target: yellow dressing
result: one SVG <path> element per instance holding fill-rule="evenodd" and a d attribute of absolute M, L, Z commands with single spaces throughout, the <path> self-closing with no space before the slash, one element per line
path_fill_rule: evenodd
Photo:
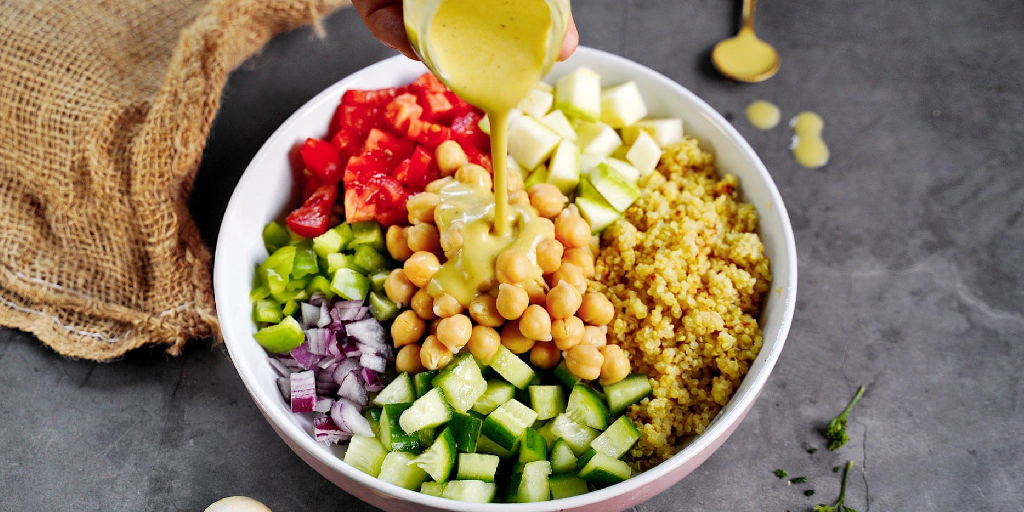
<path fill-rule="evenodd" d="M 738 80 L 751 81 L 759 81 L 771 77 L 778 65 L 778 54 L 770 45 L 757 38 L 753 30 L 748 27 L 743 27 L 736 36 L 719 42 L 715 47 L 712 53 L 712 58 L 717 69 L 727 76 Z"/>
<path fill-rule="evenodd" d="M 791 147 L 795 160 L 802 166 L 810 168 L 817 168 L 826 165 L 830 157 L 829 149 L 822 137 L 824 123 L 822 118 L 814 112 L 806 111 L 800 113 L 792 119 L 790 124 L 794 131 L 794 135 Z"/>
<path fill-rule="evenodd" d="M 751 125 L 760 130 L 769 130 L 777 126 L 781 118 L 780 110 L 777 106 L 767 101 L 761 100 L 756 100 L 748 105 L 746 109 L 746 115 Z"/>

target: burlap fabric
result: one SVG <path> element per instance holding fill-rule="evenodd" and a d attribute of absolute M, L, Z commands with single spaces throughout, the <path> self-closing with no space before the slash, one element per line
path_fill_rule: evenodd
<path fill-rule="evenodd" d="M 0 323 L 29 331 L 63 355 L 106 361 L 144 344 L 167 344 L 172 355 L 189 339 L 217 333 L 210 274 L 211 258 L 185 206 L 228 73 L 277 33 L 314 21 L 347 0 L 0 0 Z"/>

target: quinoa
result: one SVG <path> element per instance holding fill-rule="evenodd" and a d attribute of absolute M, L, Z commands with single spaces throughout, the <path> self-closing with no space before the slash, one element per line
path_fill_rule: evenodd
<path fill-rule="evenodd" d="M 641 182 L 642 194 L 620 220 L 605 230 L 596 263 L 595 288 L 606 293 L 617 310 L 609 331 L 609 342 L 617 344 L 628 354 L 634 369 L 649 375 L 654 395 L 631 407 L 627 414 L 639 427 L 642 436 L 630 451 L 635 469 L 645 470 L 673 455 L 690 437 L 702 433 L 732 396 L 762 346 L 762 333 L 757 321 L 763 297 L 771 285 L 769 263 L 757 230 L 756 208 L 739 200 L 737 179 L 731 175 L 719 176 L 712 155 L 700 149 L 696 140 L 689 138 L 665 149 L 657 170 Z"/>

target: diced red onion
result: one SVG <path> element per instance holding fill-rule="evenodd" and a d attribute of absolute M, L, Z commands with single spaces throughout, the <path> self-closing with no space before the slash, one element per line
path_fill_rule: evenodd
<path fill-rule="evenodd" d="M 379 372 L 385 372 L 387 360 L 376 354 L 363 354 L 359 360 L 359 364 L 366 368 Z"/>
<path fill-rule="evenodd" d="M 320 307 L 303 301 L 300 305 L 302 323 L 303 329 L 314 327 L 320 318 Z"/>
<path fill-rule="evenodd" d="M 357 315 L 353 320 L 361 320 L 366 319 L 371 317 L 371 311 L 366 307 L 361 307 Z"/>
<path fill-rule="evenodd" d="M 383 345 L 386 339 L 386 335 L 383 326 L 376 320 L 372 318 L 362 320 L 353 322 L 346 325 L 345 330 L 348 336 L 354 338 L 360 343 L 376 346 Z"/>
<path fill-rule="evenodd" d="M 284 365 L 289 368 L 296 369 L 300 368 L 297 362 L 290 356 L 280 355 L 276 355 L 277 360 Z"/>
<path fill-rule="evenodd" d="M 362 415 L 360 406 L 344 398 L 339 398 L 332 407 L 331 412 L 331 418 L 340 429 L 345 430 L 357 435 L 369 436 L 373 436 L 373 432 L 370 424 Z"/>
<path fill-rule="evenodd" d="M 319 292 L 314 292 L 310 297 L 307 302 L 315 306 L 320 306 L 327 303 L 326 298 L 323 293 Z"/>
<path fill-rule="evenodd" d="M 326 303 L 320 305 L 319 317 L 316 326 L 321 328 L 325 328 L 330 324 L 332 320 L 329 313 L 329 309 Z"/>
<path fill-rule="evenodd" d="M 368 402 L 368 394 L 362 383 L 360 377 L 354 372 L 348 374 L 344 379 L 340 386 L 338 393 L 339 397 L 346 398 L 361 406 L 365 406 Z"/>
<path fill-rule="evenodd" d="M 304 343 L 290 351 L 290 355 L 294 358 L 296 362 L 302 369 L 307 370 L 313 369 L 318 362 L 322 360 L 324 356 L 311 353 L 308 349 L 308 345 Z"/>
<path fill-rule="evenodd" d="M 341 429 L 329 416 L 323 415 L 319 415 L 313 418 L 314 430 L 314 436 L 316 440 L 330 444 L 335 444 L 339 442 L 349 440 L 352 434 Z"/>
<path fill-rule="evenodd" d="M 381 391 L 384 387 L 383 382 L 380 376 L 382 374 L 364 367 L 361 369 L 360 374 L 367 392 L 376 392 Z"/>
<path fill-rule="evenodd" d="M 321 360 L 318 364 L 317 362 L 317 367 L 322 369 L 326 369 L 335 364 L 340 362 L 344 358 L 341 356 L 329 356 Z"/>
<path fill-rule="evenodd" d="M 351 359 L 346 359 L 340 363 L 333 373 L 332 380 L 340 385 L 348 375 L 358 372 L 361 368 L 361 366 L 358 359 L 350 358 Z"/>
<path fill-rule="evenodd" d="M 328 331 L 323 328 L 313 327 L 306 330 L 305 333 L 306 343 L 310 352 L 319 355 L 329 355 L 327 348 L 328 340 Z"/>
<path fill-rule="evenodd" d="M 377 354 L 379 346 L 378 345 L 362 343 L 357 343 L 356 345 L 360 355 L 365 354 Z"/>
<path fill-rule="evenodd" d="M 312 412 L 317 398 L 314 373 L 313 371 L 303 371 L 294 373 L 290 375 L 290 403 L 292 412 Z"/>
<path fill-rule="evenodd" d="M 386 343 L 378 347 L 376 354 L 384 358 L 389 362 L 394 361 L 394 355 L 393 350 L 389 344 Z"/>
<path fill-rule="evenodd" d="M 352 301 L 340 301 L 334 304 L 331 313 L 332 319 L 337 322 L 347 322 L 360 319 L 363 301 L 354 300 Z"/>
<path fill-rule="evenodd" d="M 284 377 L 288 377 L 293 371 L 275 358 L 267 358 L 270 365 L 280 376 Z"/>
<path fill-rule="evenodd" d="M 333 337 L 327 341 L 327 350 L 330 355 L 337 356 L 343 356 L 342 350 L 336 337 Z"/>
<path fill-rule="evenodd" d="M 329 413 L 330 409 L 334 402 L 334 399 L 325 397 L 318 397 L 314 406 L 314 411 L 322 413 Z"/>
<path fill-rule="evenodd" d="M 290 377 L 279 377 L 277 380 L 277 384 L 282 397 L 286 402 L 290 402 L 291 398 L 291 394 Z"/>
<path fill-rule="evenodd" d="M 332 382 L 316 382 L 316 393 L 319 395 L 334 395 L 339 388 L 339 384 Z"/>
<path fill-rule="evenodd" d="M 346 341 L 341 347 L 342 354 L 346 357 L 354 357 L 358 358 L 361 353 L 360 349 L 357 343 L 349 341 Z"/>

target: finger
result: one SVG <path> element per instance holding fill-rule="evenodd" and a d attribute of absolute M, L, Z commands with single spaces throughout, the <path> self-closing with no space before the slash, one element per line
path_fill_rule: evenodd
<path fill-rule="evenodd" d="M 558 60 L 564 60 L 568 58 L 573 54 L 577 47 L 579 42 L 579 34 L 571 14 L 570 13 L 569 26 L 562 44 Z"/>
<path fill-rule="evenodd" d="M 397 50 L 412 59 L 418 60 L 412 48 L 405 30 L 401 0 L 352 0 L 354 5 L 373 36 L 387 46 Z"/>

